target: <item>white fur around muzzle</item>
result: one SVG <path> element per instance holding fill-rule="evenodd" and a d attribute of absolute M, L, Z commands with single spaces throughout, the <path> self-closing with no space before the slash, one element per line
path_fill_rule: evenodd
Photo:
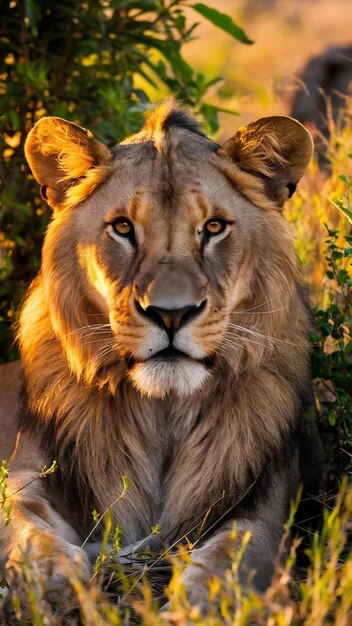
<path fill-rule="evenodd" d="M 179 361 L 160 361 L 152 360 L 134 365 L 129 372 L 129 376 L 136 389 L 143 395 L 156 398 L 162 398 L 170 392 L 174 392 L 178 397 L 185 397 L 191 395 L 202 387 L 209 375 L 209 373 L 203 364 L 185 360 Z"/>

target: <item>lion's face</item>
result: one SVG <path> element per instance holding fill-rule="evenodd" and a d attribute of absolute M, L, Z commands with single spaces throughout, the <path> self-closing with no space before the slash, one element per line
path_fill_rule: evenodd
<path fill-rule="evenodd" d="M 160 397 L 172 389 L 183 396 L 201 387 L 206 379 L 219 346 L 223 343 L 230 312 L 244 296 L 240 270 L 252 240 L 264 226 L 260 209 L 255 209 L 235 190 L 216 167 L 217 157 L 209 148 L 208 142 L 200 141 L 196 161 L 188 154 L 178 132 L 180 144 L 173 146 L 173 162 L 167 162 L 167 157 L 151 146 L 132 146 L 130 160 L 117 154 L 114 161 L 114 170 L 108 182 L 73 215 L 71 228 L 77 233 L 76 253 L 95 302 L 108 315 L 120 357 L 126 360 L 130 379 L 141 392 Z"/>
<path fill-rule="evenodd" d="M 55 290 L 59 294 L 52 305 L 53 316 L 61 317 L 58 309 L 65 302 L 65 318 L 75 319 L 74 306 L 81 311 L 85 324 L 72 322 L 69 335 L 76 333 L 100 359 L 123 360 L 129 378 L 141 394 L 161 398 L 171 391 L 180 396 L 192 394 L 204 385 L 217 358 L 227 353 L 233 332 L 231 322 L 234 312 L 248 308 L 255 297 L 264 257 L 279 258 L 280 239 L 288 237 L 283 218 L 275 206 L 282 202 L 284 187 L 287 195 L 299 177 L 294 167 L 290 177 L 286 172 L 286 153 L 280 158 L 281 180 L 266 188 L 265 174 L 256 175 L 238 169 L 230 158 L 235 149 L 232 144 L 223 150 L 203 136 L 180 125 L 161 129 L 160 120 L 131 141 L 118 146 L 111 156 L 94 139 L 94 165 L 88 169 L 93 182 L 88 191 L 83 186 L 90 176 L 77 176 L 77 184 L 64 185 L 64 176 L 53 186 L 45 172 L 45 138 L 32 140 L 27 152 L 32 168 L 45 190 L 50 203 L 60 205 L 48 234 L 44 250 L 44 272 L 48 285 L 48 299 Z M 80 199 L 79 206 L 71 206 L 67 200 L 72 193 Z M 68 274 L 75 291 L 65 297 Z M 55 156 L 55 167 L 62 166 L 62 148 Z M 240 354 L 244 346 L 232 341 L 231 349 Z M 247 200 L 240 185 L 251 184 Z M 290 120 L 305 140 L 304 128 Z M 40 169 L 34 161 L 39 151 L 41 156 Z M 80 328 L 91 328 L 91 332 L 80 334 Z M 307 145 L 302 148 L 306 162 Z M 95 164 L 100 149 L 100 165 Z M 267 165 L 262 155 L 264 170 Z M 291 255 L 285 262 L 292 263 Z M 281 271 L 278 266 L 277 281 Z M 100 167 L 101 180 L 97 174 Z"/>

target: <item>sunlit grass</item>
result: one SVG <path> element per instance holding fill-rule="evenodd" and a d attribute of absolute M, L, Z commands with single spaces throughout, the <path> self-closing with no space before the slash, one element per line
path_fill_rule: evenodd
<path fill-rule="evenodd" d="M 60 560 L 60 566 L 70 582 L 71 590 L 58 600 L 54 608 L 47 599 L 38 565 L 25 554 L 22 562 L 21 588 L 7 595 L 6 608 L 2 607 L 1 624 L 33 624 L 37 626 L 54 626 L 81 623 L 85 626 L 117 626 L 137 621 L 148 626 L 157 626 L 168 623 L 184 626 L 191 624 L 215 626 L 248 626 L 254 624 L 261 626 L 350 626 L 352 617 L 352 551 L 348 544 L 352 528 L 352 490 L 348 488 L 348 483 L 344 480 L 333 506 L 326 504 L 324 508 L 320 533 L 308 531 L 309 545 L 303 550 L 295 529 L 294 518 L 295 505 L 286 526 L 281 546 L 281 557 L 278 561 L 272 583 L 268 590 L 262 595 L 241 588 L 238 581 L 238 567 L 250 537 L 248 532 L 239 543 L 234 524 L 229 547 L 231 566 L 225 571 L 223 579 L 213 575 L 208 582 L 209 594 L 209 611 L 205 616 L 200 613 L 199 607 L 191 605 L 187 599 L 182 582 L 182 572 L 190 557 L 190 547 L 187 543 L 169 557 L 169 564 L 172 571 L 171 581 L 165 594 L 170 600 L 167 612 L 160 613 L 158 603 L 155 599 L 147 574 L 149 564 L 133 575 L 120 570 L 115 573 L 118 582 L 105 593 L 101 589 L 102 578 L 94 577 L 88 586 L 81 582 L 78 573 L 68 561 Z M 304 550 L 306 561 L 305 567 L 297 566 L 297 555 Z M 290 538 L 290 548 L 286 549 Z"/>
<path fill-rule="evenodd" d="M 331 116 L 329 120 L 330 139 L 326 139 L 324 149 L 325 167 L 319 167 L 318 160 L 319 152 L 315 156 L 286 209 L 286 217 L 292 225 L 298 255 L 302 263 L 304 276 L 311 290 L 312 300 L 315 304 L 325 306 L 329 285 L 326 275 L 327 264 L 325 259 L 326 249 L 324 242 L 326 234 L 325 224 L 340 231 L 340 240 L 349 232 L 350 224 L 344 215 L 336 207 L 333 201 L 339 198 L 346 198 L 346 203 L 350 202 L 348 186 L 340 177 L 351 171 L 352 135 L 352 126 L 350 122 L 352 114 L 352 99 L 346 101 L 346 109 L 342 111 L 338 121 L 334 122 Z"/>

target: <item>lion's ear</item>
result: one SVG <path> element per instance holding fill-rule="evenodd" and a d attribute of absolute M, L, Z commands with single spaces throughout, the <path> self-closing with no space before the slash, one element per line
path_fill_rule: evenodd
<path fill-rule="evenodd" d="M 296 186 L 306 169 L 313 152 L 313 143 L 310 133 L 301 123 L 287 116 L 271 116 L 261 118 L 240 128 L 233 137 L 224 144 L 221 151 L 226 153 L 240 169 L 263 180 L 265 192 L 275 203 L 279 208 L 294 193 Z"/>
<path fill-rule="evenodd" d="M 28 135 L 25 146 L 25 155 L 34 176 L 41 186 L 42 195 L 52 208 L 58 209 L 77 204 L 85 199 L 94 189 L 100 181 L 102 176 L 102 167 L 110 162 L 112 155 L 109 149 L 93 137 L 89 131 L 75 124 L 57 117 L 46 117 L 38 121 Z"/>

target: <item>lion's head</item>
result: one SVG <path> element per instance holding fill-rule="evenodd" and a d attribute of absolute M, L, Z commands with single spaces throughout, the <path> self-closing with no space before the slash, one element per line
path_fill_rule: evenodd
<path fill-rule="evenodd" d="M 42 277 L 44 288 L 41 296 L 49 310 L 52 329 L 59 340 L 73 373 L 84 382 L 113 385 L 126 375 L 140 394 L 160 398 L 173 391 L 179 396 L 188 396 L 201 389 L 220 363 L 234 372 L 258 366 L 285 342 L 299 345 L 298 337 L 304 338 L 306 326 L 296 287 L 296 263 L 289 229 L 282 215 L 282 205 L 293 192 L 311 157 L 312 145 L 310 135 L 301 124 L 288 117 L 266 117 L 239 129 L 222 147 L 205 137 L 190 115 L 171 102 L 151 113 L 142 131 L 110 150 L 83 128 L 59 118 L 44 118 L 37 123 L 27 138 L 26 157 L 54 214 L 44 243 Z M 41 308 L 32 296 L 25 307 L 22 319 L 22 335 L 32 335 L 28 329 Z"/>

